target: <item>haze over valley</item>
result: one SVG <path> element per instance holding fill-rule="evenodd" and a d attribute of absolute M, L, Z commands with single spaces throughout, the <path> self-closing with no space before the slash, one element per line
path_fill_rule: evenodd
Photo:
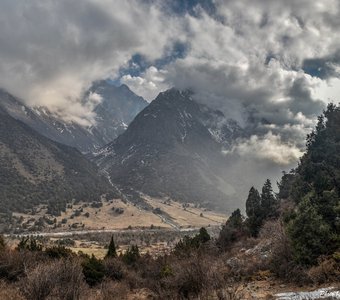
<path fill-rule="evenodd" d="M 19 1 L 3 0 L 0 4 L 0 167 L 0 299 L 272 299 L 340 299 L 340 157 L 340 2 L 336 0 L 298 1 L 230 0 L 147 0 Z"/>

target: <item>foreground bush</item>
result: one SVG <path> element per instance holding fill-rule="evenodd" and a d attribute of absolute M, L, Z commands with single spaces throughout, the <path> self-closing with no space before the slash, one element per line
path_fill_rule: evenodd
<path fill-rule="evenodd" d="M 82 263 L 82 271 L 84 275 L 86 281 L 90 286 L 94 286 L 102 282 L 105 276 L 105 267 L 102 261 L 98 259 L 93 255 L 91 257 L 85 256 L 85 257 Z"/>
<path fill-rule="evenodd" d="M 319 261 L 318 265 L 313 267 L 308 270 L 308 275 L 311 281 L 317 284 L 322 284 L 328 282 L 340 282 L 340 259 L 336 256 L 338 255 L 332 255 L 334 256 L 320 258 Z"/>
<path fill-rule="evenodd" d="M 39 253 L 27 251 L 16 251 L 7 249 L 4 251 L 0 252 L 0 278 L 5 279 L 9 281 L 18 281 L 21 277 L 25 276 L 26 271 L 33 268 L 45 260 L 43 256 Z"/>
<path fill-rule="evenodd" d="M 20 293 L 18 289 L 14 286 L 5 282 L 0 282 L 0 299 L 9 300 L 25 300 L 25 299 Z"/>
<path fill-rule="evenodd" d="M 80 294 L 85 289 L 83 278 L 82 269 L 80 263 L 76 260 L 66 260 L 62 259 L 62 260 L 52 262 L 38 265 L 36 268 L 27 273 L 27 276 L 21 283 L 23 293 L 28 300 L 43 300 L 49 297 L 55 299 L 72 300 L 72 299 L 76 300 L 80 298 Z"/>

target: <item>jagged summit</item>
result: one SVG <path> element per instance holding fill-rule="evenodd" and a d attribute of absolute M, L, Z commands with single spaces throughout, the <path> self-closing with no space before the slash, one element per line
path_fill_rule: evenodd
<path fill-rule="evenodd" d="M 230 145 L 232 140 L 242 135 L 242 130 L 235 121 L 226 119 L 222 112 L 213 110 L 193 100 L 191 91 L 181 91 L 173 88 L 162 93 L 148 106 L 137 115 L 126 131 L 113 142 L 100 150 L 95 159 L 98 164 L 110 174 L 111 180 L 124 189 L 132 189 L 156 196 L 162 196 L 166 195 L 182 201 L 187 201 L 205 203 L 209 202 L 221 205 L 234 194 L 235 190 L 230 183 L 224 180 L 223 175 L 226 165 L 225 159 L 222 154 L 222 150 Z"/>
<path fill-rule="evenodd" d="M 90 127 L 85 127 L 73 122 L 66 122 L 53 114 L 45 107 L 35 107 L 31 108 L 23 104 L 21 100 L 0 89 L 0 105 L 14 118 L 23 122 L 33 128 L 41 134 L 49 138 L 58 142 L 78 148 L 81 152 L 92 152 L 112 141 L 125 130 L 134 117 L 148 104 L 143 98 L 136 95 L 125 85 L 118 87 L 111 84 L 106 81 L 99 81 L 94 83 L 83 99 L 84 103 L 91 93 L 96 93 L 101 99 L 94 109 L 96 116 L 94 125 Z"/>

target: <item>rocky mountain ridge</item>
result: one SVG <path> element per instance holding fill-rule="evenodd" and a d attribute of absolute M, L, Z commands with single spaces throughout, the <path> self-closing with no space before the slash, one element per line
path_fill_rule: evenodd
<path fill-rule="evenodd" d="M 193 100 L 191 92 L 171 89 L 160 94 L 151 104 L 138 114 L 127 130 L 114 141 L 97 152 L 95 160 L 99 167 L 109 174 L 111 180 L 124 190 L 136 190 L 152 196 L 170 197 L 185 202 L 194 202 L 206 205 L 228 207 L 234 207 L 236 203 L 236 185 L 225 177 L 225 171 L 229 166 L 221 151 L 231 146 L 232 141 L 244 134 L 242 128 L 233 120 L 226 119 L 222 112 L 214 110 Z"/>
<path fill-rule="evenodd" d="M 137 113 L 145 107 L 147 103 L 143 98 L 136 95 L 125 85 L 117 87 L 105 81 L 100 81 L 93 84 L 84 97 L 83 102 L 91 94 L 95 94 L 102 100 L 94 107 L 95 119 L 95 124 L 86 127 L 74 122 L 66 122 L 45 107 L 29 107 L 20 100 L 7 92 L 0 89 L 0 106 L 14 118 L 21 121 L 34 129 L 41 134 L 53 140 L 76 148 L 82 152 L 86 153 L 94 151 L 99 148 L 112 141 L 126 129 Z"/>

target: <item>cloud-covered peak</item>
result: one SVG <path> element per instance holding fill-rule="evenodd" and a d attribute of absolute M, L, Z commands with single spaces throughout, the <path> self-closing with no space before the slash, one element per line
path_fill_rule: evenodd
<path fill-rule="evenodd" d="M 86 0 L 80 2 L 47 0 L 42 2 L 37 0 L 28 1 L 20 1 L 3 0 L 0 5 L 0 71 L 2 75 L 0 81 L 1 87 L 35 105 L 45 105 L 66 119 L 79 118 L 90 121 L 93 117 L 87 106 L 82 105 L 80 101 L 85 90 L 96 80 L 110 77 L 115 78 L 120 68 L 136 53 L 141 53 L 150 61 L 161 58 L 166 47 L 171 44 L 178 36 L 175 24 L 170 16 L 164 18 L 156 3 L 152 5 L 139 1 L 106 0 L 102 1 Z"/>
<path fill-rule="evenodd" d="M 270 142 L 275 150 L 277 145 L 285 144 L 292 149 L 295 157 L 298 152 L 293 149 L 303 149 L 305 135 L 313 127 L 316 117 L 330 100 L 338 103 L 340 91 L 339 69 L 340 35 L 340 2 L 336 0 L 318 0 L 284 1 L 248 0 L 240 1 L 222 0 L 208 1 L 192 0 L 188 1 L 136 0 L 85 0 L 77 3 L 71 1 L 5 0 L 0 3 L 0 57 L 1 87 L 35 105 L 44 105 L 63 118 L 86 125 L 94 121 L 93 105 L 99 98 L 94 94 L 85 101 L 83 95 L 94 81 L 108 78 L 116 83 L 124 83 L 134 92 L 151 101 L 161 92 L 173 86 L 194 91 L 196 100 L 222 111 L 227 117 L 235 119 L 244 127 L 250 129 L 257 138 L 251 141 L 260 145 Z M 248 143 L 247 148 L 254 147 Z"/>

